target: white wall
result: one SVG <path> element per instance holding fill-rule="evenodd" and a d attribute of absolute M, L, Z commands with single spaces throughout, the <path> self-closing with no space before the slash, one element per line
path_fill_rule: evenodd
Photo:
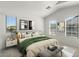
<path fill-rule="evenodd" d="M 46 17 L 45 18 L 44 23 L 45 21 L 44 26 L 45 27 L 44 30 L 47 35 L 48 33 L 48 24 L 49 20 L 53 20 L 56 19 L 61 22 L 64 22 L 65 18 L 69 16 L 72 16 L 79 15 L 79 5 L 77 5 L 70 7 L 66 7 L 58 9 L 57 11 Z M 79 47 L 79 39 L 72 37 L 66 37 L 66 39 L 64 35 L 61 35 L 61 32 L 59 35 L 54 38 L 56 38 L 60 41 L 64 43 L 65 44 L 67 44 L 75 47 Z"/>
<path fill-rule="evenodd" d="M 43 22 L 43 18 L 40 17 L 36 15 L 32 15 L 24 14 L 24 15 L 17 13 L 19 14 L 14 15 L 16 14 L 12 15 L 14 14 L 9 14 L 7 13 L 6 15 L 12 16 L 16 16 L 17 15 L 17 29 L 18 31 L 22 31 L 26 32 L 26 30 L 19 30 L 19 21 L 20 19 L 31 20 L 34 22 L 35 30 L 37 30 L 44 31 L 44 27 L 42 26 L 44 26 Z M 0 15 L 0 49 L 5 48 L 5 43 L 6 37 L 8 34 L 6 31 L 6 25 L 5 14 L 1 14 Z M 12 11 L 12 13 L 13 13 L 13 12 Z"/>
<path fill-rule="evenodd" d="M 5 32 L 6 26 L 5 28 L 6 25 L 4 24 L 6 24 L 4 19 L 5 19 L 4 15 L 2 14 L 0 14 L 0 49 L 5 45 L 4 41 L 5 43 Z"/>
<path fill-rule="evenodd" d="M 43 25 L 44 27 L 43 20 L 41 17 L 35 16 L 31 15 L 33 16 L 29 16 L 29 19 L 28 17 L 24 17 L 18 16 L 17 19 L 17 26 L 18 24 L 17 30 L 22 31 L 24 30 L 19 30 L 19 20 L 22 19 L 28 20 L 32 20 L 34 23 L 35 30 L 39 30 L 43 32 L 44 30 L 44 29 Z"/>

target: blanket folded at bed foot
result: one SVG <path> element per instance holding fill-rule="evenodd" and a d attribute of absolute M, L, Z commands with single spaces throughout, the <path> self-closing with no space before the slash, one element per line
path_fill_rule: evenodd
<path fill-rule="evenodd" d="M 41 51 L 42 52 L 47 51 L 47 47 L 50 46 L 55 45 L 53 46 L 58 46 L 59 45 L 57 40 L 55 39 L 47 39 L 49 40 L 45 40 L 38 42 L 34 43 L 29 46 L 28 47 L 26 50 L 27 51 L 27 55 L 25 56 L 30 57 L 37 57 Z"/>
<path fill-rule="evenodd" d="M 25 40 L 20 43 L 19 44 L 18 46 L 20 47 L 18 48 L 20 52 L 21 52 L 23 56 L 28 53 L 27 52 L 26 50 L 28 46 L 36 42 L 37 42 L 49 39 L 49 37 L 43 36 L 41 37 L 36 37 L 30 38 Z"/>

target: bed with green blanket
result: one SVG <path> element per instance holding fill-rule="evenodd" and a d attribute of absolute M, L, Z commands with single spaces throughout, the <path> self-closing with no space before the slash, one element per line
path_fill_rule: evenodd
<path fill-rule="evenodd" d="M 35 37 L 26 39 L 20 43 L 19 44 L 19 50 L 22 54 L 23 55 L 27 54 L 27 51 L 26 50 L 28 46 L 36 42 L 37 42 L 49 39 L 50 38 L 45 36 L 41 36 L 39 37 Z"/>

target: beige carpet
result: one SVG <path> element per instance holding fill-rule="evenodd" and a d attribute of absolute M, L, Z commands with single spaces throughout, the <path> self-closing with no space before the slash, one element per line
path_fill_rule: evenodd
<path fill-rule="evenodd" d="M 8 48 L 0 51 L 0 57 L 18 57 L 23 56 L 21 54 L 16 47 L 10 47 L 12 48 Z"/>
<path fill-rule="evenodd" d="M 22 55 L 21 54 L 16 47 L 10 47 L 12 48 L 8 48 L 0 51 L 0 57 L 21 57 Z M 63 56 L 62 57 L 79 57 L 79 48 L 76 48 L 68 46 L 65 45 L 63 51 L 62 49 L 63 53 Z M 55 57 L 61 57 L 61 56 L 59 52 Z"/>
<path fill-rule="evenodd" d="M 63 52 L 63 57 L 72 57 L 74 54 L 76 50 L 75 48 L 67 46 L 62 46 L 65 48 L 61 51 Z"/>

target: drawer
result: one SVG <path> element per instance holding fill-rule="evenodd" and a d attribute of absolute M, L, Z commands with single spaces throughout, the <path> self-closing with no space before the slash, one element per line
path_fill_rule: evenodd
<path fill-rule="evenodd" d="M 10 46 L 17 45 L 17 41 L 10 41 L 6 42 L 6 47 Z"/>
<path fill-rule="evenodd" d="M 8 43 L 7 42 L 6 47 L 11 46 L 18 45 L 13 43 L 12 43 Z"/>

